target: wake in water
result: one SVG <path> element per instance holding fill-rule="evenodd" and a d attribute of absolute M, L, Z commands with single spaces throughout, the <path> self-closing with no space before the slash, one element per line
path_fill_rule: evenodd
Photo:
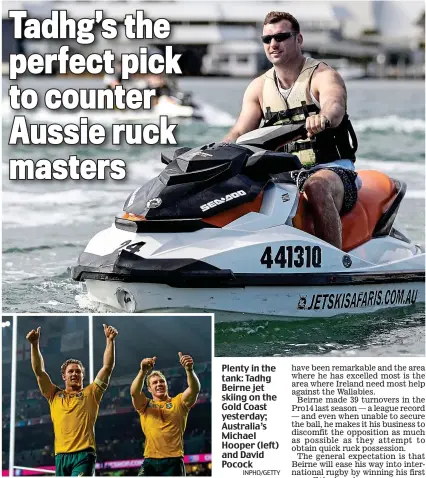
<path fill-rule="evenodd" d="M 213 126 L 231 126 L 235 123 L 235 119 L 232 115 L 213 106 L 209 104 L 200 102 L 200 111 L 205 120 L 206 123 Z"/>
<path fill-rule="evenodd" d="M 53 226 L 58 225 L 64 226 L 74 224 L 91 224 L 96 218 L 105 217 L 112 220 L 115 212 L 120 209 L 129 190 L 125 191 L 121 188 L 113 191 L 100 189 L 92 190 L 76 189 L 60 190 L 42 194 L 38 194 L 34 192 L 3 192 L 3 228 L 22 228 L 24 223 L 27 227 Z"/>
<path fill-rule="evenodd" d="M 89 299 L 86 293 L 81 290 L 76 296 L 75 294 L 75 300 L 79 308 L 86 312 L 88 311 L 92 313 L 118 313 L 117 309 L 115 309 L 105 304 L 102 304 L 98 302 L 94 302 Z"/>
<path fill-rule="evenodd" d="M 49 121 L 61 123 L 66 123 L 75 122 L 77 117 L 84 116 L 89 118 L 91 122 L 99 122 L 103 124 L 113 123 L 119 121 L 147 121 L 154 122 L 158 119 L 158 115 L 151 111 L 140 110 L 142 111 L 109 112 L 106 114 L 102 111 L 85 111 L 81 110 L 73 111 L 51 111 L 44 107 L 40 107 L 32 111 L 26 111 L 25 114 L 31 121 Z M 425 123 L 424 119 L 417 119 L 388 115 L 390 116 L 376 117 L 360 120 L 353 120 L 354 130 L 359 133 L 368 132 L 375 132 L 418 133 L 424 133 L 425 129 Z M 199 106 L 199 110 L 206 124 L 213 126 L 217 126 L 228 127 L 234 124 L 235 118 L 227 112 L 219 109 L 208 103 L 204 102 L 200 98 L 195 98 L 195 102 Z M 12 121 L 14 116 L 19 112 L 12 110 L 10 107 L 8 98 L 2 98 L 2 115 L 4 121 Z M 188 119 L 183 119 L 183 123 L 192 121 Z"/>
<path fill-rule="evenodd" d="M 369 314 L 360 314 L 350 317 L 346 315 L 337 316 L 332 319 L 312 319 L 289 322 L 279 321 L 275 317 L 259 316 L 252 314 L 241 314 L 241 322 L 216 323 L 215 331 L 216 356 L 278 356 L 311 355 L 352 356 L 357 355 L 372 356 L 391 356 L 397 348 L 399 355 L 424 355 L 424 322 L 424 303 L 398 310 L 384 310 Z M 224 313 L 216 311 L 216 319 Z"/>
<path fill-rule="evenodd" d="M 88 117 L 91 123 L 112 124 L 119 122 L 131 122 L 135 121 L 140 122 L 154 123 L 158 122 L 160 113 L 156 112 L 155 109 L 150 110 L 106 111 L 76 110 L 71 111 L 63 110 L 50 110 L 41 106 L 34 110 L 24 111 L 15 111 L 11 109 L 7 98 L 2 98 L 2 113 L 3 121 L 8 122 L 12 122 L 15 115 L 20 114 L 24 112 L 29 121 L 56 123 L 64 124 L 75 123 L 78 118 L 83 117 Z M 200 100 L 195 99 L 195 103 L 199 106 L 198 111 L 206 124 L 213 126 L 219 126 L 228 127 L 233 125 L 235 121 L 234 117 L 228 113 Z M 194 121 L 189 118 L 183 118 L 179 119 L 173 118 L 173 122 L 184 123 L 190 123 Z"/>
<path fill-rule="evenodd" d="M 391 114 L 390 116 L 369 118 L 365 120 L 353 121 L 354 130 L 359 133 L 369 131 L 378 131 L 402 133 L 415 133 L 420 132 L 424 133 L 425 129 L 425 121 L 422 119 L 415 119 L 400 117 Z"/>
<path fill-rule="evenodd" d="M 112 218 L 116 212 L 120 211 L 127 196 L 139 185 L 159 174 L 163 168 L 159 152 L 154 155 L 141 161 L 129 161 L 128 166 L 132 183 L 114 183 L 113 187 L 109 186 L 102 190 L 99 186 L 92 189 L 73 188 L 69 189 L 62 189 L 39 194 L 35 191 L 3 191 L 3 226 L 7 228 L 21 227 L 23 222 L 34 227 L 44 225 L 88 223 L 99 217 Z M 406 199 L 421 199 L 425 197 L 425 191 L 423 187 L 424 166 L 414 163 L 399 161 L 383 161 L 360 157 L 357 161 L 357 169 L 370 169 L 382 171 L 394 177 L 406 179 L 405 176 L 409 175 L 411 184 L 406 194 Z"/>

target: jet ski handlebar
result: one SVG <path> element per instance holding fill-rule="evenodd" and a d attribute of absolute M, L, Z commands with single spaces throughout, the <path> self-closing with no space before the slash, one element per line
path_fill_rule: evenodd
<path fill-rule="evenodd" d="M 289 124 L 275 125 L 267 127 L 263 127 L 245 134 L 239 137 L 236 142 L 239 145 L 249 145 L 258 146 L 265 149 L 275 150 L 277 146 L 282 145 L 301 139 L 307 139 L 307 131 L 304 124 L 295 124 L 287 123 Z M 313 137 L 309 139 L 312 141 Z"/>

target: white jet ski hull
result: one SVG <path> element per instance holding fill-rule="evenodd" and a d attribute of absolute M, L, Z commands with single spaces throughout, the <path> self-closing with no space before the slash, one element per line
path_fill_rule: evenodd
<path fill-rule="evenodd" d="M 280 320 L 296 320 L 304 318 L 313 318 L 332 317 L 344 314 L 371 313 L 383 308 L 405 307 L 425 301 L 424 282 L 398 283 L 383 285 L 337 286 L 299 287 L 255 287 L 216 289 L 175 288 L 164 284 L 140 283 L 129 283 L 117 281 L 101 281 L 87 279 L 86 283 L 89 300 L 104 303 L 114 308 L 132 313 L 165 308 L 204 309 L 209 312 L 213 310 L 260 315 L 276 316 Z M 226 320 L 232 320 L 232 316 L 228 315 Z M 239 316 L 234 320 L 242 320 Z"/>
<path fill-rule="evenodd" d="M 125 202 L 122 215 L 118 216 L 110 228 L 96 234 L 88 244 L 70 273 L 75 281 L 86 282 L 89 298 L 127 312 L 138 312 L 170 308 L 188 310 L 195 309 L 272 316 L 285 320 L 304 318 L 332 317 L 343 314 L 368 313 L 391 307 L 405 307 L 424 302 L 425 254 L 421 247 L 414 245 L 394 221 L 406 189 L 404 183 L 374 171 L 358 171 L 362 184 L 355 207 L 342 218 L 342 250 L 314 236 L 312 227 L 300 220 L 310 218 L 308 208 L 298 190 L 293 173 L 303 167 L 296 156 L 260 148 L 258 144 L 269 148 L 300 135 L 303 127 L 296 125 L 266 127 L 245 136 L 250 146 L 214 143 L 195 148 L 179 148 L 171 155 L 162 155 L 162 160 L 167 166 L 161 174 L 133 192 Z"/>
<path fill-rule="evenodd" d="M 257 230 L 260 224 L 267 225 L 268 218 L 259 214 L 253 214 L 222 229 L 206 229 L 178 235 L 158 233 L 148 234 L 131 232 L 119 229 L 114 225 L 96 235 L 88 245 L 81 259 L 90 267 L 83 267 L 89 299 L 128 312 L 139 312 L 158 309 L 200 309 L 273 316 L 285 320 L 309 318 L 332 317 L 343 314 L 370 313 L 385 308 L 410 306 L 425 301 L 423 262 L 425 256 L 417 246 L 389 237 L 374 239 L 347 253 L 305 233 L 285 225 Z M 286 265 L 282 267 L 275 254 L 286 243 Z M 265 244 L 273 251 L 270 264 L 265 254 Z M 303 264 L 297 262 L 301 249 Z M 288 255 L 292 250 L 293 258 Z M 307 252 L 311 254 L 309 262 Z"/>

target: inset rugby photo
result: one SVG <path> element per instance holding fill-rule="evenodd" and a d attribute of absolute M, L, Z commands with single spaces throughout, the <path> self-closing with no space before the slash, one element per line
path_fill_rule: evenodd
<path fill-rule="evenodd" d="M 174 476 L 211 475 L 211 392 L 212 316 L 199 315 L 66 316 L 31 316 L 3 317 L 3 437 L 2 470 L 12 476 L 32 475 L 77 476 Z"/>

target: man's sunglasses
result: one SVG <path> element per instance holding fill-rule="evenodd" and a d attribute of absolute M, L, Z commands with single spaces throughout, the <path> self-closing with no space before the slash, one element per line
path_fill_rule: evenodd
<path fill-rule="evenodd" d="M 279 33 L 272 35 L 265 35 L 261 37 L 263 43 L 268 44 L 270 44 L 273 38 L 276 42 L 281 42 L 286 40 L 292 36 L 298 34 L 298 32 L 281 32 L 283 33 Z"/>

